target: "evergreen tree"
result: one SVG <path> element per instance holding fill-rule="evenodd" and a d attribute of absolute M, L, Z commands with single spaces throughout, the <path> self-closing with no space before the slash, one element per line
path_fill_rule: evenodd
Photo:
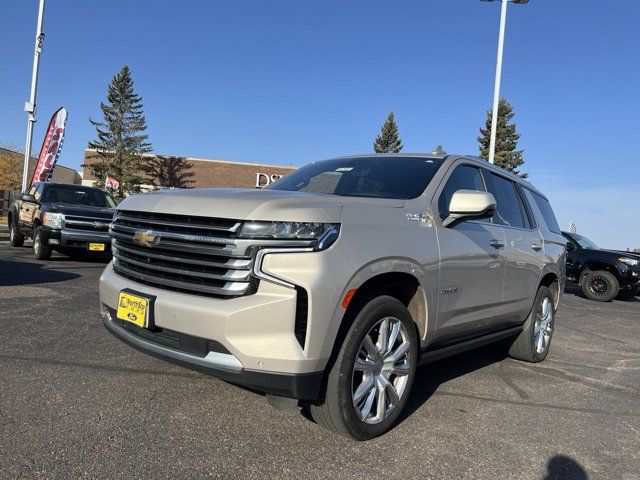
<path fill-rule="evenodd" d="M 148 181 L 153 185 L 157 187 L 172 188 L 193 188 L 192 185 L 195 181 L 190 179 L 196 175 L 192 170 L 193 164 L 187 161 L 182 157 L 168 156 L 170 157 L 160 156 L 155 156 L 144 163 L 143 170 L 148 177 Z"/>
<path fill-rule="evenodd" d="M 139 192 L 142 179 L 140 175 L 141 167 L 141 155 L 151 151 L 151 145 L 147 142 L 148 136 L 144 133 L 147 127 L 143 111 L 142 98 L 134 92 L 134 83 L 131 77 L 129 67 L 125 66 L 113 78 L 108 88 L 107 99 L 107 104 L 101 102 L 100 106 L 105 120 L 99 123 L 90 119 L 90 123 L 96 127 L 97 139 L 88 143 L 89 148 L 95 149 L 100 161 L 86 166 L 96 175 L 98 187 L 103 187 L 107 176 L 115 177 L 120 184 L 114 195 L 118 198 L 122 198 L 128 194 Z"/>
<path fill-rule="evenodd" d="M 384 125 L 382 126 L 380 135 L 377 136 L 374 143 L 374 151 L 377 153 L 399 153 L 403 147 L 401 140 L 398 133 L 398 127 L 394 117 L 394 113 L 390 112 Z"/>
<path fill-rule="evenodd" d="M 524 162 L 523 155 L 524 150 L 517 150 L 517 146 L 520 135 L 516 131 L 516 123 L 509 123 L 515 115 L 513 108 L 503 97 L 499 102 L 495 154 L 494 163 L 499 166 L 518 175 L 522 178 L 527 178 L 528 174 L 520 172 L 518 169 Z M 492 116 L 492 109 L 487 112 L 485 128 L 480 128 L 481 136 L 477 137 L 479 144 L 480 156 L 488 161 L 489 155 L 491 130 Z"/>

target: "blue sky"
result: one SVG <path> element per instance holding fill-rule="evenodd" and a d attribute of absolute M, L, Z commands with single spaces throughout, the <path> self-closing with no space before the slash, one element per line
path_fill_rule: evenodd
<path fill-rule="evenodd" d="M 430 151 L 439 143 L 449 152 L 477 154 L 476 135 L 492 100 L 499 4 L 468 0 L 277 0 L 193 1 L 112 0 L 99 2 L 49 0 L 47 7 L 34 145 L 37 153 L 50 115 L 61 105 L 69 110 L 69 119 L 61 164 L 79 169 L 84 149 L 95 133 L 87 120 L 100 118 L 99 104 L 113 75 L 126 63 L 131 67 L 138 92 L 143 96 L 150 138 L 156 153 L 300 166 L 315 159 L 372 151 L 372 142 L 388 112 L 394 110 L 406 152 Z M 580 232 L 611 248 L 640 247 L 640 34 L 640 1 L 531 0 L 527 6 L 509 5 L 502 93 L 514 106 L 530 181 L 548 194 L 564 229 L 572 219 Z M 28 97 L 37 7 L 37 0 L 4 0 L 0 52 L 4 67 L 0 84 L 0 144 L 24 144 L 26 121 L 23 104 Z"/>

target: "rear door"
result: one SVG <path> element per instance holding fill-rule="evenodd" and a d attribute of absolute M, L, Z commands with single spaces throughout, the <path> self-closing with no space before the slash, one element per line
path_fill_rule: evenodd
<path fill-rule="evenodd" d="M 506 241 L 505 253 L 506 259 L 506 266 L 503 290 L 503 300 L 506 308 L 512 314 L 512 319 L 504 319 L 517 323 L 522 321 L 530 311 L 537 291 L 539 281 L 544 264 L 543 239 L 530 208 L 524 197 L 520 188 L 515 181 L 484 168 L 484 174 L 488 189 L 494 196 L 497 202 L 497 208 L 493 218 L 494 224 L 501 225 L 504 229 Z"/>
<path fill-rule="evenodd" d="M 440 266 L 438 300 L 438 319 L 436 335 L 439 343 L 448 343 L 494 329 L 496 322 L 502 315 L 502 296 L 505 261 L 504 253 L 505 239 L 503 227 L 485 221 L 460 221 L 446 228 L 440 226 L 437 230 L 440 253 Z M 441 220 L 448 216 L 451 198 L 455 192 L 461 189 L 487 191 L 479 168 L 473 165 L 461 164 L 454 169 L 437 195 L 437 209 Z"/>

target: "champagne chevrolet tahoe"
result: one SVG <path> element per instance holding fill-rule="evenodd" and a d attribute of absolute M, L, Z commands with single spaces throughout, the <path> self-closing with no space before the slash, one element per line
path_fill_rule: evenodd
<path fill-rule="evenodd" d="M 513 358 L 540 363 L 549 353 L 556 311 L 564 285 L 565 243 L 546 197 L 527 182 L 478 158 L 450 155 L 440 151 L 429 155 L 387 154 L 346 157 L 311 163 L 262 190 L 234 189 L 167 190 L 129 197 L 118 206 L 111 225 L 113 259 L 99 280 L 103 324 L 115 336 L 139 350 L 267 394 L 269 402 L 288 411 L 302 405 L 319 424 L 354 439 L 370 439 L 392 428 L 407 400 L 419 365 L 502 339 Z"/>

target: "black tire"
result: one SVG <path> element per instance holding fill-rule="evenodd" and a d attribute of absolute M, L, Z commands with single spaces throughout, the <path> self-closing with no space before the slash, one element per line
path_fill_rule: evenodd
<path fill-rule="evenodd" d="M 615 276 L 609 272 L 603 270 L 590 271 L 584 275 L 582 286 L 582 290 L 584 294 L 588 299 L 603 302 L 608 302 L 615 298 L 619 292 L 619 283 Z"/>
<path fill-rule="evenodd" d="M 35 258 L 39 260 L 46 260 L 51 258 L 52 253 L 52 249 L 47 245 L 43 243 L 41 232 L 43 228 L 39 226 L 35 228 L 33 236 L 33 250 Z"/>
<path fill-rule="evenodd" d="M 522 331 L 512 344 L 508 352 L 510 357 L 527 362 L 536 363 L 543 361 L 546 357 L 551 346 L 553 330 L 555 321 L 555 310 L 552 293 L 546 286 L 541 286 L 538 290 L 533 307 L 527 319 L 524 324 Z M 550 309 L 551 317 L 548 323 L 549 327 L 548 330 L 543 320 L 544 316 L 544 306 L 545 298 L 548 303 Z M 544 348 L 540 350 L 537 345 L 539 338 L 538 333 L 543 336 L 546 341 Z M 547 338 L 546 332 L 549 334 Z"/>
<path fill-rule="evenodd" d="M 19 232 L 15 223 L 15 221 L 11 221 L 10 224 L 9 242 L 11 247 L 22 247 L 26 238 Z"/>
<path fill-rule="evenodd" d="M 352 439 L 365 440 L 379 436 L 391 429 L 405 405 L 413 383 L 418 355 L 418 338 L 414 322 L 406 307 L 398 300 L 389 296 L 378 296 L 365 304 L 357 314 L 343 341 L 334 363 L 329 370 L 323 402 L 309 405 L 310 413 L 315 421 L 326 428 Z M 384 410 L 383 419 L 377 423 L 367 423 L 357 414 L 353 396 L 357 390 L 354 386 L 354 380 L 358 381 L 360 388 L 365 384 L 365 375 L 370 375 L 373 385 L 379 385 L 373 378 L 381 375 L 380 371 L 367 373 L 356 371 L 355 366 L 359 353 L 364 346 L 365 337 L 371 333 L 380 332 L 380 327 L 387 317 L 391 317 L 390 324 L 394 329 L 396 325 L 401 332 L 388 350 L 398 352 L 403 341 L 409 341 L 410 347 L 402 357 L 402 369 L 406 374 L 389 376 L 390 383 L 397 382 L 390 390 L 373 387 L 367 395 L 363 395 L 364 404 L 370 395 L 374 395 L 376 417 L 378 417 L 378 400 L 382 394 L 383 401 L 392 402 Z M 378 356 L 376 360 L 364 360 L 382 366 L 384 356 Z M 399 393 L 393 407 L 392 392 Z M 376 418 L 367 419 L 376 422 Z M 375 407 L 370 407 L 372 413 Z"/>

